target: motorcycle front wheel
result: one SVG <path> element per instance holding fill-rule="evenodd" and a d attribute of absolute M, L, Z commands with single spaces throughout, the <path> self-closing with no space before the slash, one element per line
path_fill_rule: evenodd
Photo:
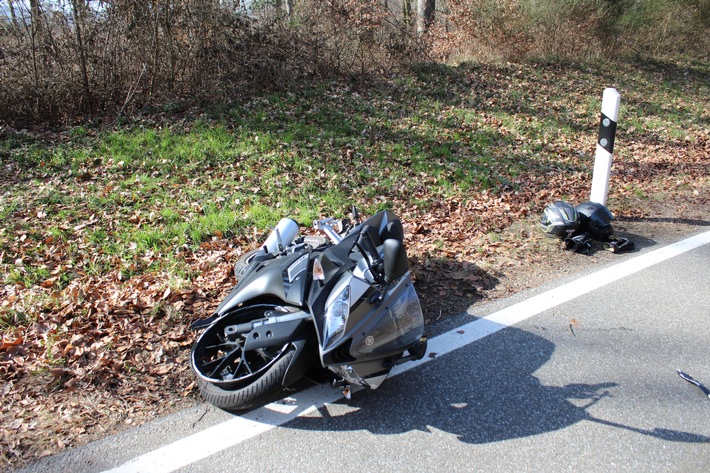
<path fill-rule="evenodd" d="M 273 306 L 258 306 L 217 320 L 202 333 L 193 346 L 191 357 L 192 367 L 197 376 L 197 383 L 205 400 L 222 409 L 230 411 L 246 409 L 262 403 L 281 390 L 283 378 L 295 352 L 295 348 L 291 343 L 248 351 L 244 349 L 243 334 L 235 334 L 225 329 L 230 326 L 263 317 L 265 312 L 274 308 Z"/>

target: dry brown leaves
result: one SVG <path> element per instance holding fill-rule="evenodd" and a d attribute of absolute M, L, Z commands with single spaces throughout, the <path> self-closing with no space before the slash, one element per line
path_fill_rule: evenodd
<path fill-rule="evenodd" d="M 2 417 L 7 420 L 0 429 L 0 444 L 5 465 L 55 452 L 115 430 L 115 426 L 128 425 L 148 419 L 191 399 L 194 384 L 189 372 L 189 351 L 193 338 L 186 322 L 208 315 L 229 287 L 235 251 L 224 239 L 204 244 L 191 258 L 190 264 L 201 273 L 190 287 L 172 290 L 169 285 L 170 275 L 145 273 L 127 280 L 117 271 L 102 279 L 87 277 L 74 279 L 64 290 L 56 292 L 43 285 L 33 290 L 46 292 L 45 302 L 36 322 L 11 330 L 3 331 L 0 358 Z M 27 295 L 20 286 L 1 288 L 2 305 L 20 304 Z"/>

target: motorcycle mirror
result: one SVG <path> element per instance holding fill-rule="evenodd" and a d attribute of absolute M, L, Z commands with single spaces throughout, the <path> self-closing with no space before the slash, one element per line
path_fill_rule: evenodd
<path fill-rule="evenodd" d="M 395 239 L 386 239 L 383 246 L 384 254 L 384 268 L 385 278 L 387 282 L 393 281 L 404 275 L 409 269 L 409 265 L 405 247 L 403 243 Z"/>

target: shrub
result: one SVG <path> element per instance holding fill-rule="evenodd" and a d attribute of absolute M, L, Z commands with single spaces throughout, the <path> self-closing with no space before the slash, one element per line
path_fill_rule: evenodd
<path fill-rule="evenodd" d="M 374 0 L 299 1 L 294 9 L 284 14 L 277 2 L 254 2 L 255 8 L 248 11 L 234 6 L 237 2 L 217 2 L 209 0 L 180 0 L 153 2 L 138 0 L 118 0 L 110 2 L 71 1 L 63 9 L 55 2 L 37 0 L 32 2 L 11 2 L 0 14 L 0 121 L 23 126 L 39 121 L 61 121 L 89 114 L 119 115 L 140 110 L 151 104 L 178 103 L 185 99 L 211 103 L 229 102 L 235 94 L 251 91 L 256 87 L 291 87 L 310 77 L 390 72 L 413 56 L 414 41 L 382 2 Z"/>

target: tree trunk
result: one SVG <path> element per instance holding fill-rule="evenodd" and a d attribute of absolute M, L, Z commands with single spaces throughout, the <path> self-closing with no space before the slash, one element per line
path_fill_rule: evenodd
<path fill-rule="evenodd" d="M 421 35 L 429 31 L 434 21 L 435 5 L 435 0 L 417 0 L 417 33 Z"/>
<path fill-rule="evenodd" d="M 8 0 L 8 5 L 11 18 L 11 23 L 14 29 L 17 29 L 18 25 L 16 16 L 13 3 L 13 0 Z"/>
<path fill-rule="evenodd" d="M 404 23 L 408 28 L 411 26 L 412 22 L 412 17 L 411 0 L 402 0 L 402 14 Z"/>
<path fill-rule="evenodd" d="M 281 0 L 282 5 L 282 9 L 288 20 L 291 21 L 292 19 L 293 14 L 294 0 Z"/>
<path fill-rule="evenodd" d="M 33 74 L 34 76 L 35 87 L 39 86 L 38 48 L 40 51 L 43 48 L 39 48 L 37 43 L 41 36 L 41 10 L 39 4 L 39 0 L 30 0 L 30 11 L 31 15 L 30 32 L 30 36 L 32 51 Z"/>
<path fill-rule="evenodd" d="M 150 95 L 153 96 L 155 89 L 159 73 L 159 57 L 160 49 L 159 51 L 160 29 L 160 5 L 157 0 L 151 3 L 152 7 L 151 11 L 154 17 L 153 26 L 153 45 L 152 72 L 150 84 Z"/>
<path fill-rule="evenodd" d="M 165 10 L 163 27 L 164 33 L 167 43 L 169 74 L 168 90 L 173 94 L 176 80 L 176 69 L 175 48 L 172 27 L 172 23 L 171 12 L 175 5 L 171 5 L 171 0 L 165 0 Z"/>
<path fill-rule="evenodd" d="M 91 111 L 92 104 L 86 58 L 86 53 L 81 31 L 81 24 L 82 22 L 79 13 L 77 0 L 71 0 L 73 15 L 76 40 L 79 58 L 81 77 L 83 88 L 83 99 L 85 107 L 85 110 Z"/>

